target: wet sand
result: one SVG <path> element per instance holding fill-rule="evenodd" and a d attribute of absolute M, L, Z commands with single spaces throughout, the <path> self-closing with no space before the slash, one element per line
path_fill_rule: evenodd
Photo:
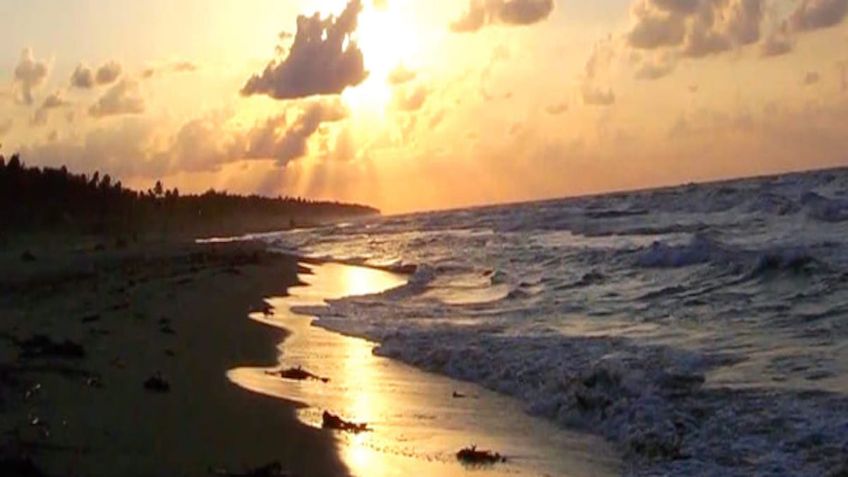
<path fill-rule="evenodd" d="M 346 476 L 332 435 L 303 425 L 295 418 L 296 404 L 247 392 L 228 381 L 224 371 L 237 366 L 272 366 L 277 360 L 276 346 L 285 334 L 245 319 L 250 312 L 261 309 L 264 297 L 285 295 L 286 288 L 296 283 L 297 262 L 289 258 L 265 253 L 258 245 L 238 243 L 209 245 L 156 244 L 120 250 L 64 249 L 46 252 L 32 248 L 33 257 L 23 257 L 19 251 L 5 250 L 0 255 L 0 462 L 7 468 L 13 460 L 28 459 L 46 475 L 123 476 L 200 476 L 224 468 L 237 473 L 276 461 L 297 476 Z M 69 340 L 82 347 L 84 357 L 61 356 L 62 347 L 26 347 L 25 341 L 41 334 L 57 344 Z M 159 372 L 170 386 L 169 392 L 154 392 L 144 388 L 145 381 Z"/>
<path fill-rule="evenodd" d="M 297 412 L 302 421 L 318 428 L 322 426 L 322 413 L 326 410 L 355 422 L 366 422 L 373 431 L 359 434 L 336 433 L 342 457 L 354 476 L 383 477 L 412 475 L 454 477 L 473 475 L 557 476 L 580 477 L 618 475 L 620 465 L 615 451 L 599 437 L 560 430 L 549 422 L 526 415 L 518 402 L 473 385 L 434 375 L 373 354 L 376 344 L 357 338 L 344 336 L 313 326 L 313 317 L 297 313 L 298 307 L 319 305 L 328 299 L 379 292 L 406 283 L 406 277 L 378 270 L 329 263 L 309 266 L 311 271 L 300 278 L 310 285 L 291 288 L 289 296 L 269 300 L 274 312 L 251 314 L 254 320 L 292 332 L 279 346 L 280 364 L 275 367 L 240 367 L 229 372 L 230 379 L 247 389 L 280 399 L 293 399 L 308 405 Z M 506 454 L 508 461 L 492 466 L 471 468 L 458 464 L 455 453 L 470 444 Z M 269 374 L 298 367 L 328 381 L 318 379 L 292 380 Z"/>

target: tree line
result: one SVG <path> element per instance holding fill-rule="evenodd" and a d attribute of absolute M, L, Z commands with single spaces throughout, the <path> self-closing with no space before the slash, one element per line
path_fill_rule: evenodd
<path fill-rule="evenodd" d="M 176 236 L 202 236 L 262 232 L 311 225 L 335 219 L 378 214 L 376 209 L 362 205 L 310 200 L 297 197 L 267 197 L 255 195 L 245 196 L 210 190 L 202 194 L 181 195 L 177 189 L 167 190 L 159 180 L 154 187 L 146 191 L 138 191 L 127 188 L 107 174 L 102 176 L 96 172 L 90 176 L 68 172 L 68 168 L 27 167 L 16 154 L 6 159 L 0 154 L 0 235 L 20 232 L 58 232 L 88 234 L 105 234 L 138 236 L 156 234 Z"/>

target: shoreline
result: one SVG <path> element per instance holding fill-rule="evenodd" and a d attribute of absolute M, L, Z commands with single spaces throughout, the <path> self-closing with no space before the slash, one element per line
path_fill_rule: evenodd
<path fill-rule="evenodd" d="M 586 476 L 619 475 L 618 453 L 600 437 L 558 428 L 553 423 L 527 414 L 518 400 L 471 383 L 431 373 L 373 353 L 378 343 L 322 328 L 307 310 L 333 299 L 381 292 L 401 286 L 409 277 L 372 267 L 355 266 L 336 262 L 300 260 L 311 271 L 303 276 L 304 284 L 291 288 L 289 296 L 269 298 L 270 311 L 250 315 L 254 321 L 286 331 L 286 339 L 277 345 L 279 362 L 272 366 L 255 367 L 243 366 L 230 370 L 228 376 L 236 384 L 255 393 L 306 403 L 298 412 L 298 418 L 316 428 L 322 427 L 322 411 L 368 425 L 369 433 L 350 435 L 337 432 L 340 454 L 354 476 L 435 475 L 462 477 L 485 471 L 487 475 L 549 475 Z M 456 452 L 470 445 L 491 448 L 509 457 L 507 462 L 482 469 L 470 469 L 457 462 Z M 306 379 L 281 377 L 278 373 L 296 369 L 301 370 Z"/>
<path fill-rule="evenodd" d="M 0 281 L 0 373 L 4 386 L 0 394 L 0 458 L 7 469 L 28 460 L 45 475 L 209 475 L 210 470 L 222 469 L 238 474 L 275 462 L 296 475 L 325 476 L 347 475 L 332 436 L 301 424 L 294 415 L 298 404 L 260 396 L 238 388 L 227 380 L 225 371 L 236 366 L 260 366 L 276 364 L 276 346 L 286 334 L 248 320 L 249 312 L 264 309 L 264 298 L 285 295 L 287 288 L 297 284 L 298 263 L 293 257 L 270 253 L 256 243 L 216 244 L 170 244 L 154 243 L 119 251 L 37 253 L 34 261 L 25 261 L 11 251 L 0 256 L 4 274 Z M 40 334 L 57 343 L 67 340 L 82 347 L 84 357 L 49 355 L 41 348 L 34 356 L 24 357 L 23 344 Z M 168 384 L 169 392 L 157 393 L 144 389 L 144 382 L 159 373 Z"/>

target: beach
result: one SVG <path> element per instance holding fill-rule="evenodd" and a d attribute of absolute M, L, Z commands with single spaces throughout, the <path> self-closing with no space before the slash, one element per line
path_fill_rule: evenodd
<path fill-rule="evenodd" d="M 259 245 L 248 243 L 203 245 L 158 242 L 124 247 L 93 245 L 58 245 L 48 249 L 5 248 L 0 261 L 0 428 L 0 469 L 4 475 L 117 475 L 134 476 L 242 473 L 276 462 L 293 475 L 326 476 L 346 475 L 331 435 L 303 425 L 295 417 L 296 404 L 247 392 L 227 381 L 226 370 L 238 366 L 273 366 L 277 359 L 276 347 L 285 333 L 247 320 L 248 313 L 264 309 L 264 297 L 280 296 L 297 281 L 297 262 L 292 258 L 266 253 Z"/>

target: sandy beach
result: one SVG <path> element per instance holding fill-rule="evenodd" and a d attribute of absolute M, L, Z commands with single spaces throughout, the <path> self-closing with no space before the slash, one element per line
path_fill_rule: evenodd
<path fill-rule="evenodd" d="M 58 475 L 191 476 L 222 472 L 241 473 L 277 461 L 291 475 L 328 476 L 347 475 L 337 455 L 332 436 L 298 423 L 295 404 L 244 391 L 226 380 L 225 370 L 239 366 L 273 366 L 283 332 L 247 320 L 249 312 L 263 309 L 265 296 L 280 296 L 297 281 L 297 263 L 291 258 L 266 253 L 254 244 L 197 245 L 157 243 L 120 249 L 55 247 L 27 252 L 7 248 L 0 258 L 0 472 L 4 475 Z"/>

